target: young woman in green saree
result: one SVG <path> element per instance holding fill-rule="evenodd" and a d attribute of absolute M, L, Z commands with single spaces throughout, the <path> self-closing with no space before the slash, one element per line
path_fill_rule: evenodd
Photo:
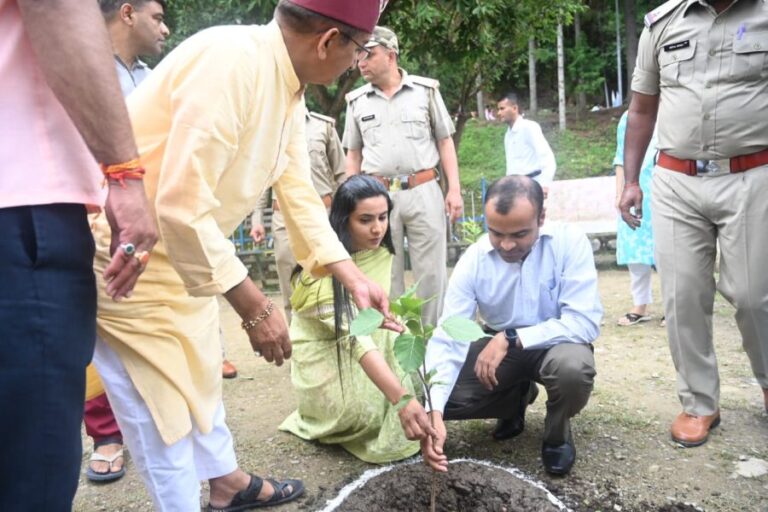
<path fill-rule="evenodd" d="M 280 429 L 294 434 L 306 440 L 314 440 L 326 444 L 338 444 L 357 457 L 367 462 L 381 464 L 410 457 L 419 451 L 419 443 L 408 439 L 421 439 L 433 432 L 423 408 L 415 398 L 399 411 L 394 406 L 404 394 L 414 395 L 413 385 L 400 368 L 394 357 L 393 346 L 397 333 L 382 328 L 370 336 L 353 338 L 348 337 L 349 322 L 356 312 L 344 289 L 331 277 L 317 279 L 304 272 L 294 274 L 291 303 L 294 312 L 289 332 L 293 347 L 291 361 L 291 375 L 299 406 L 281 425 Z M 388 220 L 392 204 L 385 188 L 374 177 L 359 175 L 351 178 L 339 187 L 332 203 L 330 222 L 355 263 L 365 274 L 389 292 L 393 249 Z"/>

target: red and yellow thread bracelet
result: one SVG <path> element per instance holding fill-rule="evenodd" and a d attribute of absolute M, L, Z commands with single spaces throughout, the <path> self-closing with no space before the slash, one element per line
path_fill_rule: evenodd
<path fill-rule="evenodd" d="M 141 165 L 138 158 L 122 163 L 109 165 L 101 164 L 100 166 L 106 180 L 117 181 L 124 188 L 126 179 L 142 180 L 146 171 Z"/>

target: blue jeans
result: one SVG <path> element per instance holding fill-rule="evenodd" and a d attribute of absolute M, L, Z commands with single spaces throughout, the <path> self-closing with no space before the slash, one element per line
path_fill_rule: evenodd
<path fill-rule="evenodd" d="M 0 412 L 3 416 L 0 420 L 0 510 L 57 512 L 70 510 L 77 488 L 82 456 L 80 429 L 83 413 L 85 386 L 85 369 L 92 356 L 95 342 L 96 292 L 93 270 L 94 244 L 83 205 L 55 204 L 0 209 Z"/>

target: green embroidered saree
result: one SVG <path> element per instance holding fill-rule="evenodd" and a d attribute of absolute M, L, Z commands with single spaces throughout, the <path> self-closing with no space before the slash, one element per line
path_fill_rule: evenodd
<path fill-rule="evenodd" d="M 315 440 L 325 444 L 339 444 L 355 456 L 367 462 L 381 464 L 410 457 L 419 451 L 419 443 L 406 440 L 400 425 L 397 412 L 364 372 L 358 362 L 369 350 L 379 350 L 391 368 L 409 391 L 413 391 L 410 379 L 406 378 L 395 359 L 393 349 L 396 333 L 379 329 L 370 337 L 336 340 L 334 332 L 332 281 L 330 277 L 315 279 L 303 273 L 294 282 L 294 291 L 291 298 L 293 318 L 289 329 L 294 351 L 291 360 L 291 377 L 298 401 L 298 409 L 286 418 L 279 428 L 292 433 L 306 440 Z M 362 251 L 352 254 L 353 261 L 369 277 L 389 292 L 392 256 L 385 247 L 370 251 Z M 344 334 L 348 332 L 345 323 Z"/>

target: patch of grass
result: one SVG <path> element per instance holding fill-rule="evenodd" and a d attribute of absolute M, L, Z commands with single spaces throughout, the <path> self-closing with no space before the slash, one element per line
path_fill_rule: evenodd
<path fill-rule="evenodd" d="M 557 170 L 556 179 L 561 180 L 611 175 L 612 169 L 612 162 L 614 157 L 616 144 L 616 122 L 597 122 L 592 120 L 576 123 L 572 123 L 571 128 L 564 132 L 557 131 L 546 134 L 555 155 L 557 163 Z"/>
<path fill-rule="evenodd" d="M 467 122 L 460 145 L 458 154 L 460 170 L 461 183 L 464 190 L 471 190 L 479 193 L 481 180 L 484 176 L 489 183 L 505 174 L 506 165 L 503 142 L 506 125 L 481 122 L 473 119 Z"/>

